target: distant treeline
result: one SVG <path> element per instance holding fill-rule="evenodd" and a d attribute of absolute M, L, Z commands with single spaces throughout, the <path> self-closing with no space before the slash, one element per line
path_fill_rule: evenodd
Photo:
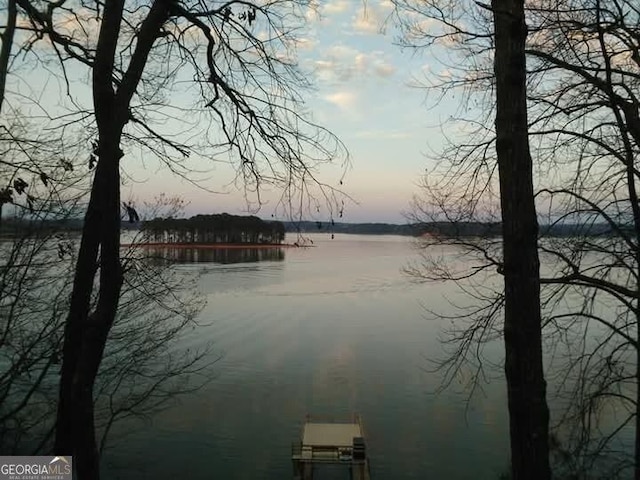
<path fill-rule="evenodd" d="M 501 232 L 501 223 L 465 222 L 433 222 L 418 224 L 353 223 L 310 221 L 292 222 L 266 221 L 254 216 L 238 216 L 224 213 L 212 215 L 197 215 L 188 219 L 156 219 L 138 224 L 123 220 L 122 229 L 138 229 L 141 225 L 153 234 L 158 242 L 163 242 L 169 238 L 180 238 L 167 243 L 281 243 L 284 238 L 284 232 L 361 234 L 376 235 L 394 235 L 417 236 L 427 234 L 449 236 L 499 236 Z M 36 231 L 49 230 L 62 231 L 81 230 L 83 223 L 82 219 L 74 218 L 58 220 L 32 221 L 23 219 L 3 218 L 0 233 L 6 236 L 18 233 L 24 234 L 30 230 Z M 540 225 L 540 235 L 556 237 L 583 236 L 599 236 L 611 234 L 611 228 L 605 224 L 555 224 L 553 225 Z"/>
<path fill-rule="evenodd" d="M 501 223 L 467 222 L 431 222 L 413 226 L 418 235 L 431 234 L 452 237 L 492 237 L 501 235 Z M 611 227 L 605 224 L 553 224 L 551 225 L 539 225 L 539 236 L 552 237 L 604 236 L 611 233 Z"/>
<path fill-rule="evenodd" d="M 159 218 L 143 222 L 143 228 L 148 235 L 150 241 L 158 243 L 176 243 L 183 244 L 187 243 L 202 244 L 229 243 L 238 244 L 242 243 L 253 244 L 280 244 L 284 240 L 285 228 L 282 222 L 276 221 L 266 221 L 254 216 L 237 216 L 224 213 L 211 215 L 197 215 L 187 219 Z"/>
<path fill-rule="evenodd" d="M 342 223 L 301 221 L 303 222 L 284 222 L 287 232 L 301 232 L 308 233 L 321 232 L 351 234 L 369 234 L 374 235 L 378 234 L 415 236 L 426 235 L 438 235 L 452 237 L 492 237 L 501 235 L 501 223 L 473 222 L 436 222 L 405 224 L 371 223 Z M 611 233 L 610 227 L 605 224 L 555 224 L 539 226 L 540 235 L 557 237 L 572 236 L 597 236 Z"/>
<path fill-rule="evenodd" d="M 81 219 L 72 219 L 68 218 L 53 220 L 54 219 L 40 220 L 31 220 L 22 218 L 4 217 L 0 223 L 0 235 L 7 237 L 12 237 L 18 235 L 27 236 L 34 235 L 49 234 L 53 232 L 67 232 L 78 231 L 82 229 L 83 223 Z"/>
<path fill-rule="evenodd" d="M 284 222 L 285 228 L 287 232 L 295 232 L 312 233 L 321 232 L 351 234 L 392 235 L 416 235 L 420 233 L 417 225 L 402 224 L 374 223 L 347 223 L 312 221 L 301 221 L 299 222 Z"/>

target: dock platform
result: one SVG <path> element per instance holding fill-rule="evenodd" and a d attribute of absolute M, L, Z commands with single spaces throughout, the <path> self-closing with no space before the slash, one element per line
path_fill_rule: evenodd
<path fill-rule="evenodd" d="M 314 469 L 320 467 L 324 464 L 340 464 L 350 469 L 352 480 L 370 480 L 369 465 L 364 438 L 364 433 L 360 419 L 357 415 L 351 422 L 345 423 L 312 421 L 308 415 L 304 425 L 300 441 L 294 443 L 292 447 L 292 457 L 294 472 L 294 479 L 299 480 L 312 480 Z"/>

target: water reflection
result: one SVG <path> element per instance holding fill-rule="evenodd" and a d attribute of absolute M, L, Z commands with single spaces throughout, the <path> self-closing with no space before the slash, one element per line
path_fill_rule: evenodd
<path fill-rule="evenodd" d="M 164 247 L 156 247 L 148 250 L 147 254 L 151 258 L 159 260 L 167 260 L 176 263 L 216 263 L 225 264 L 263 262 L 264 261 L 283 261 L 285 258 L 284 248 L 278 248 L 186 248 Z"/>
<path fill-rule="evenodd" d="M 193 349 L 214 341 L 214 354 L 223 357 L 211 367 L 215 378 L 203 388 L 184 397 L 140 429 L 139 424 L 122 424 L 114 435 L 127 434 L 105 455 L 104 474 L 111 479 L 183 478 L 185 465 L 189 465 L 189 479 L 215 479 L 278 480 L 292 478 L 290 442 L 298 439 L 306 413 L 341 420 L 356 412 L 362 416 L 371 460 L 372 478 L 401 480 L 446 479 L 464 480 L 497 479 L 508 463 L 508 423 L 504 382 L 494 382 L 480 395 L 468 402 L 468 393 L 451 389 L 438 396 L 432 395 L 441 382 L 428 359 L 439 359 L 442 351 L 439 334 L 445 323 L 425 318 L 425 307 L 442 311 L 457 298 L 454 291 L 441 285 L 423 286 L 409 282 L 400 270 L 414 252 L 408 239 L 357 236 L 332 239 L 315 235 L 313 248 L 289 248 L 286 262 L 207 267 L 198 282 L 209 301 L 201 315 L 202 322 L 181 345 Z M 314 478 L 333 478 L 333 472 L 320 468 Z"/>

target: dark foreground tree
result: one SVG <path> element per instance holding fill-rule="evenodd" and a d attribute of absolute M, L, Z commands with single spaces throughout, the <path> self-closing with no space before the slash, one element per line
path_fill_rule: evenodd
<path fill-rule="evenodd" d="M 15 0 L 0 2 L 0 15 L 5 22 L 0 27 L 0 208 L 5 216 L 0 223 L 0 450 L 8 454 L 46 454 L 52 451 L 59 392 L 60 367 L 65 320 L 69 312 L 69 301 L 76 257 L 78 216 L 88 188 L 86 149 L 76 131 L 56 114 L 39 95 L 24 95 L 32 86 L 20 78 L 21 68 L 33 68 L 39 57 L 23 56 L 30 39 L 22 33 L 26 25 Z M 126 417 L 149 415 L 179 394 L 202 385 L 201 369 L 205 366 L 206 351 L 185 352 L 175 347 L 175 342 L 187 327 L 191 328 L 201 302 L 198 297 L 182 295 L 192 280 L 184 277 L 176 278 L 166 266 L 152 264 L 128 254 L 124 271 L 123 301 L 119 306 L 94 396 L 100 450 L 104 449 L 115 423 Z M 53 75 L 48 79 L 55 84 L 57 78 Z M 43 118 L 42 111 L 50 113 Z"/>
<path fill-rule="evenodd" d="M 532 140 L 538 213 L 546 224 L 540 233 L 539 249 L 543 263 L 542 294 L 545 342 L 548 362 L 547 377 L 553 390 L 556 437 L 562 441 L 556 448 L 564 452 L 558 472 L 581 478 L 626 476 L 631 465 L 638 475 L 639 456 L 638 399 L 638 319 L 639 205 L 637 193 L 639 140 L 637 95 L 640 69 L 638 21 L 640 14 L 636 2 L 621 0 L 552 0 L 530 3 L 525 14 L 532 33 L 527 40 L 528 71 L 529 129 Z M 423 277 L 466 281 L 481 271 L 482 285 L 476 284 L 473 291 L 479 303 L 468 314 L 473 320 L 470 327 L 454 332 L 458 347 L 447 367 L 457 368 L 463 360 L 482 361 L 473 355 L 480 343 L 498 337 L 498 319 L 504 305 L 503 292 L 487 288 L 486 271 L 503 271 L 498 238 L 492 236 L 493 226 L 484 224 L 487 237 L 463 235 L 472 220 L 500 222 L 498 216 L 488 215 L 494 196 L 491 165 L 495 133 L 476 122 L 477 129 L 450 150 L 451 170 L 426 182 L 425 196 L 416 203 L 420 219 L 439 218 L 452 222 L 445 236 L 431 238 L 431 244 L 449 244 L 467 253 L 465 267 L 456 272 L 441 264 L 428 264 L 412 273 Z M 460 86 L 488 78 L 488 71 L 477 61 L 459 82 Z"/>
<path fill-rule="evenodd" d="M 638 120 L 640 73 L 640 10 L 636 2 L 624 0 L 555 0 L 532 5 L 529 13 L 536 36 L 527 48 L 534 89 L 530 92 L 531 131 L 538 139 L 540 156 L 553 166 L 554 181 L 543 182 L 539 188 L 539 204 L 549 205 L 548 222 L 553 225 L 539 245 L 548 265 L 543 281 L 549 328 L 555 343 L 562 343 L 565 355 L 560 366 L 565 397 L 565 436 L 579 461 L 581 475 L 588 476 L 599 463 L 606 463 L 613 472 L 628 475 L 630 464 L 635 469 L 634 478 L 640 478 L 640 372 L 639 368 L 640 212 L 637 159 L 640 152 L 640 124 Z M 552 231 L 570 227 L 568 235 L 554 239 Z"/>
<path fill-rule="evenodd" d="M 463 109 L 468 110 L 473 91 L 485 87 L 496 96 L 485 95 L 478 123 L 470 122 L 445 159 L 451 162 L 450 176 L 436 189 L 443 195 L 436 199 L 446 221 L 465 219 L 474 220 L 483 214 L 489 218 L 491 201 L 482 203 L 488 193 L 495 192 L 499 204 L 502 239 L 496 263 L 504 279 L 504 292 L 495 303 L 489 304 L 483 312 L 500 312 L 504 305 L 504 323 L 500 332 L 504 335 L 505 371 L 508 395 L 511 449 L 511 474 L 514 479 L 550 479 L 548 439 L 549 419 L 543 365 L 539 267 L 537 243 L 538 228 L 533 185 L 533 163 L 530 155 L 527 110 L 525 43 L 528 37 L 523 0 L 493 0 L 491 5 L 434 0 L 423 2 L 399 1 L 405 46 L 426 47 L 440 53 L 442 48 L 467 53 L 457 65 L 449 60 L 447 73 L 439 80 L 432 80 L 440 93 L 464 86 Z M 463 351 L 469 348 L 469 341 L 492 330 L 493 325 L 474 325 L 459 338 Z M 497 258 L 483 245 L 466 242 L 470 252 L 491 258 Z M 495 104 L 495 143 L 484 127 L 494 111 Z M 433 271 L 429 275 L 452 279 L 466 277 Z M 469 276 L 483 271 L 485 267 L 471 268 Z M 480 159 L 474 166 L 466 162 L 471 156 Z M 493 69 L 489 63 L 487 52 L 493 52 Z M 494 174 L 497 166 L 499 182 L 496 189 Z M 471 174 L 460 177 L 456 170 Z M 476 137 L 480 131 L 478 143 L 471 143 Z"/>
<path fill-rule="evenodd" d="M 43 208 L 11 218 L 5 223 L 0 248 L 2 259 L 0 263 L 0 437 L 0 449 L 7 454 L 45 454 L 51 451 L 55 425 L 64 324 L 68 312 L 78 231 L 65 225 L 77 223 L 77 219 L 63 217 L 62 204 L 51 209 L 52 198 L 46 203 L 41 194 L 37 203 Z M 192 351 L 180 349 L 176 342 L 185 331 L 193 327 L 202 302 L 194 287 L 195 277 L 177 274 L 168 264 L 151 261 L 140 252 L 130 251 L 124 257 L 124 283 L 122 296 L 96 384 L 94 398 L 99 449 L 104 449 L 115 425 L 123 419 L 147 416 L 166 405 L 180 394 L 198 388 L 208 379 L 203 370 L 207 365 L 208 348 Z"/>
<path fill-rule="evenodd" d="M 499 175 L 503 254 L 502 267 L 504 278 L 504 324 L 505 370 L 507 384 L 510 428 L 512 479 L 542 480 L 550 478 L 548 434 L 549 414 L 546 399 L 546 385 L 543 368 L 542 333 L 540 302 L 540 268 L 537 245 L 538 229 L 533 184 L 533 168 L 529 145 L 526 82 L 527 78 L 525 48 L 527 33 L 523 0 L 493 0 L 491 6 L 493 13 L 495 33 L 495 51 L 494 66 L 496 86 L 496 151 Z"/>
<path fill-rule="evenodd" d="M 99 479 L 99 460 L 94 422 L 94 386 L 108 337 L 116 315 L 124 277 L 120 257 L 120 169 L 126 143 L 134 142 L 156 155 L 171 169 L 187 175 L 189 169 L 179 162 L 190 154 L 205 152 L 211 157 L 223 155 L 236 162 L 238 177 L 248 195 L 253 195 L 260 205 L 262 183 L 270 183 L 282 188 L 284 203 L 302 202 L 312 185 L 320 186 L 319 197 L 311 201 L 332 205 L 334 194 L 317 180 L 315 166 L 342 154 L 341 146 L 332 135 L 302 118 L 300 90 L 306 86 L 305 78 L 297 71 L 294 58 L 295 32 L 303 22 L 307 1 L 275 0 L 264 2 L 225 2 L 213 4 L 177 0 L 86 2 L 77 1 L 46 3 L 18 0 L 18 5 L 35 32 L 33 43 L 44 37 L 50 41 L 55 55 L 65 62 L 75 59 L 77 67 L 85 66 L 91 73 L 95 137 L 90 163 L 95 169 L 78 258 L 68 319 L 66 323 L 55 447 L 56 454 L 74 455 L 79 479 Z M 160 124 L 169 118 L 176 131 L 189 132 L 178 140 L 173 133 L 160 133 L 154 119 Z M 185 99 L 174 88 L 190 80 L 194 98 Z"/>

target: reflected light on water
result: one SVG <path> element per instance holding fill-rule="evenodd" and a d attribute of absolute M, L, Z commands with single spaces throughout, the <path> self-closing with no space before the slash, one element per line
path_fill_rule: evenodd
<path fill-rule="evenodd" d="M 283 248 L 253 248 L 249 247 L 229 248 L 196 248 L 154 247 L 147 249 L 145 256 L 153 260 L 165 260 L 180 264 L 191 263 L 218 263 L 223 264 L 246 263 L 252 263 L 266 261 L 284 261 L 285 257 L 285 253 Z"/>
<path fill-rule="evenodd" d="M 409 238 L 383 236 L 377 237 L 337 235 L 334 240 L 317 234 L 313 248 L 287 248 L 286 257 L 271 250 L 248 254 L 240 263 L 224 262 L 214 249 L 205 253 L 215 263 L 202 264 L 200 254 L 174 252 L 198 263 L 200 289 L 209 302 L 201 316 L 203 326 L 183 340 L 190 349 L 212 342 L 214 355 L 223 356 L 212 368 L 213 381 L 197 392 L 184 397 L 146 424 L 121 427 L 122 437 L 105 456 L 104 466 L 109 478 L 183 478 L 187 464 L 190 479 L 292 479 L 290 443 L 298 438 L 306 413 L 342 419 L 357 413 L 363 417 L 373 479 L 494 479 L 507 467 L 508 437 L 504 384 L 493 380 L 483 394 L 469 402 L 460 384 L 435 396 L 442 379 L 428 360 L 443 357 L 439 334 L 446 325 L 425 310 L 425 306 L 435 310 L 447 309 L 456 292 L 441 285 L 416 285 L 400 271 L 416 255 Z M 499 358 L 500 348 L 493 349 Z"/>

